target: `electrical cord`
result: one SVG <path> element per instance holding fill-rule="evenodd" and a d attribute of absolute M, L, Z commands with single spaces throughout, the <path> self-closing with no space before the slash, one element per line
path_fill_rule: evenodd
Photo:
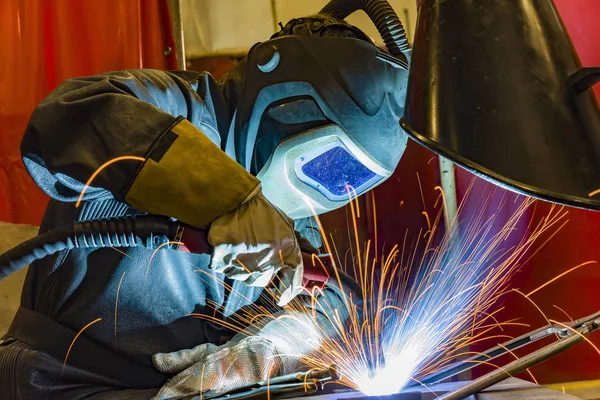
<path fill-rule="evenodd" d="M 157 216 L 141 216 L 134 218 L 109 219 L 81 222 L 76 222 L 69 226 L 57 228 L 41 234 L 0 255 L 0 280 L 28 265 L 32 262 L 64 250 L 80 248 L 127 247 L 143 246 L 147 248 L 155 248 L 175 237 L 179 224 L 167 217 Z"/>

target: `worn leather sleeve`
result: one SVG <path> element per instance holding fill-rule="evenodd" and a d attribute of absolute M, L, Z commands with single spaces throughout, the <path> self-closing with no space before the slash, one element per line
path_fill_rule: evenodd
<path fill-rule="evenodd" d="M 39 104 L 32 114 L 21 143 L 22 156 L 26 167 L 37 184 L 52 197 L 62 201 L 75 201 L 84 184 L 101 165 L 117 157 L 130 156 L 146 158 L 153 149 L 159 146 L 166 133 L 182 118 L 186 118 L 213 143 L 220 143 L 215 110 L 207 90 L 200 90 L 205 96 L 198 95 L 198 89 L 207 87 L 212 79 L 208 74 L 151 70 L 138 69 L 107 73 L 90 77 L 70 79 L 64 82 Z M 85 200 L 114 196 L 119 200 L 123 200 L 128 189 L 142 165 L 140 161 L 124 160 L 107 167 L 96 177 L 87 191 Z M 203 155 L 198 155 L 199 163 Z"/>
<path fill-rule="evenodd" d="M 224 194 L 214 183 L 222 185 L 238 172 L 242 176 L 237 184 L 237 190 L 250 192 L 256 185 L 255 180 L 220 150 L 219 128 L 228 125 L 224 102 L 209 74 L 182 72 L 170 72 L 140 69 L 108 73 L 90 77 L 67 80 L 38 105 L 31 117 L 21 144 L 22 156 L 26 167 L 37 184 L 53 198 L 63 201 L 75 201 L 91 176 L 103 165 L 112 160 L 123 158 L 106 167 L 96 176 L 87 190 L 84 200 L 95 200 L 113 197 L 142 210 L 176 217 L 183 215 L 184 222 L 191 222 L 189 216 L 214 199 L 210 191 L 216 187 L 218 193 Z M 211 211 L 216 213 L 229 211 L 236 198 Z M 215 158 L 228 174 L 227 179 L 216 173 Z"/>
<path fill-rule="evenodd" d="M 128 204 L 151 213 L 170 216 L 196 227 L 205 229 L 219 216 L 237 208 L 254 190 L 260 182 L 208 139 L 194 126 L 184 118 L 171 128 L 163 140 L 166 150 L 157 147 L 152 151 L 134 180 L 125 198 Z"/>

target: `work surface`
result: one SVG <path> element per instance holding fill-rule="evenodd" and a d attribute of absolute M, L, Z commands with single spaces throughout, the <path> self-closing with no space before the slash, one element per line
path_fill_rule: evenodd
<path fill-rule="evenodd" d="M 545 400 L 573 400 L 581 398 L 560 392 L 555 391 L 521 380 L 515 378 L 511 378 L 491 387 L 486 391 L 477 395 L 468 397 L 467 400 L 513 400 L 522 399 Z M 448 383 L 431 386 L 428 389 L 423 387 L 413 387 L 403 392 L 392 396 L 372 397 L 366 397 L 361 393 L 345 391 L 341 392 L 330 389 L 326 391 L 331 393 L 300 397 L 304 400 L 344 400 L 348 399 L 357 400 L 375 399 L 388 400 L 434 400 L 438 396 L 449 392 L 459 388 L 469 382 L 459 382 L 455 383 Z"/>
<path fill-rule="evenodd" d="M 26 273 L 26 268 L 0 281 L 0 337 L 6 332 L 20 304 L 21 293 Z M 30 225 L 23 225 L 0 222 L 0 255 L 21 243 L 37 235 L 38 228 Z"/>

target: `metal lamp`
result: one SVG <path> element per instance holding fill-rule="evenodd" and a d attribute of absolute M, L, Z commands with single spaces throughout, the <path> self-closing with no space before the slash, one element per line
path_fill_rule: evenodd
<path fill-rule="evenodd" d="M 600 210 L 600 195 L 592 194 L 600 188 L 600 114 L 595 96 L 588 89 L 600 80 L 600 68 L 582 68 L 569 37 L 551 0 L 421 0 L 410 70 L 406 109 L 401 124 L 405 131 L 420 143 L 467 169 L 506 188 L 534 197 L 577 207 Z"/>

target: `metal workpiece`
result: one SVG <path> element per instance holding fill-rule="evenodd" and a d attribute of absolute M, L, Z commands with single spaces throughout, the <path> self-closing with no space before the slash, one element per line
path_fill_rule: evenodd
<path fill-rule="evenodd" d="M 583 341 L 584 336 L 588 335 L 597 329 L 600 318 L 600 311 L 584 318 L 579 319 L 575 321 L 562 324 L 550 324 L 525 334 L 499 345 L 479 354 L 453 364 L 437 372 L 422 378 L 420 382 L 427 385 L 438 383 L 456 376 L 461 373 L 473 369 L 483 362 L 489 362 L 499 357 L 553 335 L 563 339 L 573 336 L 579 337 Z M 560 351 L 564 351 L 570 347 L 567 342 L 561 341 L 557 343 L 564 347 L 559 347 Z M 408 386 L 418 386 L 417 382 Z"/>
<path fill-rule="evenodd" d="M 470 382 L 459 382 L 439 384 L 428 387 L 420 387 L 407 389 L 394 395 L 376 396 L 366 396 L 359 392 L 344 387 L 340 385 L 326 385 L 317 391 L 314 382 L 304 388 L 300 385 L 296 384 L 277 385 L 274 390 L 270 387 L 270 392 L 267 397 L 267 387 L 262 387 L 257 390 L 222 395 L 218 400 L 242 400 L 291 399 L 314 400 L 435 400 L 448 393 L 455 393 Z M 524 381 L 514 378 L 510 378 L 498 384 L 488 388 L 480 393 L 464 397 L 465 400 L 504 400 L 527 399 L 552 400 L 577 400 L 578 398 L 567 394 L 549 389 Z M 175 398 L 178 399 L 187 399 L 202 400 L 206 399 L 206 392 L 201 398 L 200 395 Z"/>
<path fill-rule="evenodd" d="M 313 370 L 285 375 L 245 385 L 227 392 L 218 392 L 211 390 L 207 390 L 182 396 L 174 397 L 168 400 L 209 400 L 213 399 L 232 400 L 248 399 L 259 400 L 270 398 L 277 399 L 282 399 L 293 398 L 316 393 L 323 390 L 325 384 L 339 380 L 341 376 L 337 370 L 336 366 L 330 366 L 329 368 L 320 370 Z"/>
<path fill-rule="evenodd" d="M 325 383 L 339 380 L 341 376 L 338 372 L 336 366 L 330 366 L 329 368 L 321 370 L 311 370 L 307 372 L 302 372 L 280 376 L 248 385 L 246 385 L 228 393 L 228 395 L 253 389 L 260 387 L 275 387 L 278 385 L 285 385 L 302 383 L 302 384 L 315 381 L 319 382 L 314 386 L 321 388 Z"/>
<path fill-rule="evenodd" d="M 469 383 L 454 392 L 444 395 L 438 398 L 445 400 L 457 400 L 466 398 L 470 395 L 477 393 L 493 385 L 519 373 L 548 359 L 584 341 L 589 335 L 600 327 L 600 312 L 570 323 L 552 325 L 537 330 L 531 333 L 526 337 L 521 337 L 512 341 L 512 348 L 515 349 L 536 341 L 548 336 L 556 334 L 560 339 L 538 350 L 524 356 Z M 507 345 L 499 346 L 508 350 L 511 346 L 510 341 Z M 494 358 L 502 354 L 497 354 Z"/>
<path fill-rule="evenodd" d="M 434 374 L 421 378 L 418 384 L 409 385 L 402 392 L 387 396 L 366 396 L 361 393 L 344 387 L 337 383 L 342 377 L 335 366 L 320 370 L 316 370 L 277 377 L 247 385 L 225 393 L 208 391 L 170 399 L 227 400 L 247 399 L 251 400 L 301 398 L 308 400 L 368 400 L 372 399 L 385 400 L 457 400 L 461 399 L 482 400 L 497 400 L 521 398 L 558 399 L 566 400 L 577 398 L 513 378 L 511 377 L 554 356 L 585 340 L 590 334 L 600 328 L 600 311 L 589 316 L 572 322 L 561 324 L 550 324 L 492 348 L 483 353 L 452 365 Z M 558 340 L 546 346 L 485 375 L 473 381 L 448 383 L 440 383 L 472 368 L 552 335 L 556 336 Z"/>
<path fill-rule="evenodd" d="M 308 394 L 301 397 L 302 400 L 432 400 L 437 399 L 446 394 L 455 392 L 470 382 L 453 382 L 433 385 L 426 387 L 421 386 L 408 388 L 397 394 L 384 396 L 366 396 L 363 394 L 340 386 L 326 385 L 323 391 L 315 394 Z M 515 400 L 519 399 L 538 400 L 576 400 L 580 398 L 562 392 L 553 390 L 528 382 L 515 378 L 509 378 L 479 393 L 467 396 L 464 400 Z"/>
<path fill-rule="evenodd" d="M 478 393 L 494 384 L 502 381 L 509 377 L 519 373 L 546 360 L 559 353 L 583 341 L 583 337 L 578 335 L 573 335 L 561 341 L 553 343 L 545 347 L 540 350 L 512 362 L 469 383 L 455 391 L 439 397 L 440 400 L 458 400 L 466 398 L 471 395 Z"/>
<path fill-rule="evenodd" d="M 505 188 L 534 197 L 572 206 L 600 210 L 600 195 L 592 195 L 600 186 L 600 115 L 597 102 L 590 88 L 599 81 L 600 73 L 597 68 L 583 68 L 552 0 L 500 0 L 477 2 L 470 0 L 421 0 L 411 63 L 405 113 L 401 123 L 404 130 L 418 142 L 476 174 Z"/>

